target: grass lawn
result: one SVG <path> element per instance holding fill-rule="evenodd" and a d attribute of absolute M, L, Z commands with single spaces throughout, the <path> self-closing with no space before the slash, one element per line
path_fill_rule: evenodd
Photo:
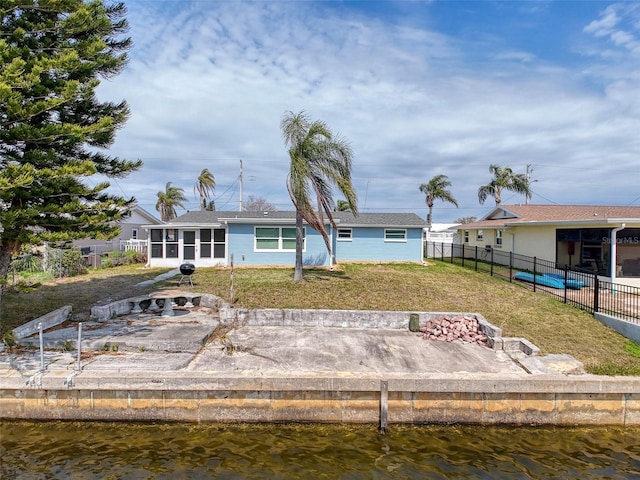
<path fill-rule="evenodd" d="M 305 282 L 293 283 L 293 268 L 235 268 L 233 274 L 236 305 L 249 308 L 308 308 L 464 312 L 478 312 L 493 324 L 502 328 L 504 336 L 526 338 L 538 346 L 544 353 L 567 353 L 582 361 L 590 373 L 614 375 L 640 375 L 640 346 L 602 325 L 589 314 L 564 304 L 548 296 L 496 278 L 448 263 L 436 262 L 427 266 L 412 264 L 346 264 L 333 271 L 322 269 L 305 269 Z M 134 284 L 162 273 L 168 269 L 146 269 L 136 265 L 91 271 L 86 275 L 48 283 L 29 293 L 6 293 L 0 301 L 0 329 L 12 328 L 60 306 L 71 304 L 76 316 L 87 315 L 91 305 L 175 286 L 177 278 L 147 287 L 133 287 Z M 230 268 L 199 268 L 193 276 L 196 291 L 215 294 L 228 301 L 230 296 Z"/>

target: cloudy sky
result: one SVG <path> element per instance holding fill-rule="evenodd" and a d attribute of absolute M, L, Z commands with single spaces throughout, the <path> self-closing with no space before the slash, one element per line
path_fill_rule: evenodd
<path fill-rule="evenodd" d="M 216 176 L 216 209 L 237 210 L 240 202 L 240 161 L 243 165 L 242 198 L 262 197 L 283 211 L 293 209 L 286 190 L 288 160 L 279 125 L 284 112 L 305 110 L 314 120 L 321 120 L 352 143 L 354 154 L 353 180 L 361 212 L 414 212 L 425 218 L 426 206 L 418 185 L 441 173 L 449 177 L 459 208 L 438 201 L 434 209 L 434 222 L 448 222 L 464 216 L 483 216 L 495 204 L 491 198 L 480 206 L 476 190 L 490 181 L 489 165 L 494 163 L 523 174 L 530 164 L 533 195 L 530 203 L 640 205 L 640 4 L 634 2 L 572 1 L 323 1 L 125 0 L 133 45 L 125 72 L 99 86 L 99 98 L 128 101 L 133 114 L 110 151 L 116 155 L 145 162 L 141 171 L 111 183 L 113 192 L 136 198 L 141 206 L 155 215 L 156 194 L 170 181 L 186 190 L 188 210 L 199 208 L 192 188 L 203 167 Z M 502 203 L 524 203 L 524 197 L 505 192 Z"/>

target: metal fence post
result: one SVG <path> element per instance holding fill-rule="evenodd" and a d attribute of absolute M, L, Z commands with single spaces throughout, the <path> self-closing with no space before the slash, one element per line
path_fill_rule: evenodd
<path fill-rule="evenodd" d="M 81 369 L 81 352 L 82 326 L 82 322 L 79 322 L 78 325 L 77 347 L 77 370 L 80 371 Z"/>
<path fill-rule="evenodd" d="M 567 265 L 564 265 L 564 283 L 566 287 L 567 284 L 568 276 L 568 272 Z M 566 305 L 567 301 L 567 290 L 569 290 L 565 287 L 564 292 L 564 302 Z"/>
<path fill-rule="evenodd" d="M 534 256 L 533 259 L 533 291 L 536 292 L 536 274 L 537 270 L 536 265 L 537 261 L 537 257 Z"/>
<path fill-rule="evenodd" d="M 599 279 L 597 275 L 595 275 L 594 280 L 594 299 L 593 303 L 594 313 L 598 312 L 599 310 Z"/>
<path fill-rule="evenodd" d="M 40 372 L 44 372 L 45 368 L 44 351 L 43 328 L 43 325 L 41 321 L 40 323 L 38 323 L 39 336 L 40 354 Z"/>
<path fill-rule="evenodd" d="M 510 283 L 512 283 L 513 275 L 513 253 L 511 250 L 509 253 L 509 279 Z"/>
<path fill-rule="evenodd" d="M 464 268 L 465 254 L 465 247 L 464 242 L 461 246 L 461 264 Z"/>
<path fill-rule="evenodd" d="M 475 266 L 474 266 L 476 273 L 478 270 L 478 247 L 476 244 L 475 249 L 475 256 L 474 254 Z"/>
<path fill-rule="evenodd" d="M 494 272 L 494 250 L 495 249 L 491 248 L 490 253 L 490 276 L 493 276 Z"/>

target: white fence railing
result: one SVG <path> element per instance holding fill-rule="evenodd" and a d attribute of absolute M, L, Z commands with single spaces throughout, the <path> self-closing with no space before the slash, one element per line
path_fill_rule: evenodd
<path fill-rule="evenodd" d="M 137 240 L 131 239 L 129 240 L 120 240 L 120 251 L 128 251 L 132 250 L 136 251 L 140 253 L 146 253 L 147 249 L 147 240 Z"/>

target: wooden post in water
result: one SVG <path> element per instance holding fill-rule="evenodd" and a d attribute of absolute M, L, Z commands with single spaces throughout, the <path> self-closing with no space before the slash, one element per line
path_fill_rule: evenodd
<path fill-rule="evenodd" d="M 380 422 L 379 429 L 380 433 L 386 433 L 386 429 L 388 424 L 388 381 L 384 380 L 381 380 L 380 385 Z"/>

